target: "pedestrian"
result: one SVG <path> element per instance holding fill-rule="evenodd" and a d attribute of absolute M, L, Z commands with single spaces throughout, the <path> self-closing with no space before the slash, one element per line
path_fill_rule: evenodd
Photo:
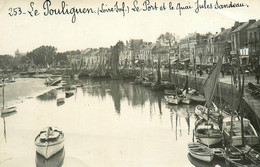
<path fill-rule="evenodd" d="M 222 76 L 224 79 L 224 69 L 221 69 Z"/>
<path fill-rule="evenodd" d="M 223 119 L 224 118 L 222 114 L 220 114 L 218 118 L 219 127 L 222 132 Z"/>
<path fill-rule="evenodd" d="M 236 72 L 235 70 L 233 74 L 234 82 L 234 86 L 237 87 L 237 79 Z"/>
<path fill-rule="evenodd" d="M 203 72 L 201 68 L 200 67 L 199 72 L 200 76 L 204 75 L 203 74 Z"/>

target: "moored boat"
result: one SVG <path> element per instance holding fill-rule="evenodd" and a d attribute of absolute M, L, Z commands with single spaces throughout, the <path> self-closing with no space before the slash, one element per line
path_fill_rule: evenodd
<path fill-rule="evenodd" d="M 64 135 L 62 131 L 57 128 L 48 127 L 44 129 L 36 136 L 35 140 L 36 150 L 36 151 L 47 159 L 49 158 L 61 150 L 64 146 Z"/>
<path fill-rule="evenodd" d="M 60 104 L 65 102 L 65 98 L 58 98 L 57 100 L 57 104 Z"/>
<path fill-rule="evenodd" d="M 196 91 L 192 93 L 191 96 L 191 100 L 195 102 L 202 103 L 206 101 L 205 97 L 201 94 Z"/>
<path fill-rule="evenodd" d="M 174 95 L 170 96 L 166 96 L 165 99 L 168 104 L 176 104 L 176 105 L 180 103 L 181 99 L 179 96 L 175 96 Z"/>
<path fill-rule="evenodd" d="M 190 104 L 191 102 L 191 98 L 189 94 L 185 96 L 182 96 L 181 101 L 181 103 L 186 104 Z"/>
<path fill-rule="evenodd" d="M 12 107 L 8 107 L 1 110 L 2 115 L 3 114 L 6 114 L 11 113 L 16 111 L 17 107 L 13 106 Z"/>
<path fill-rule="evenodd" d="M 66 91 L 65 93 L 65 97 L 68 98 L 74 95 L 74 92 L 72 91 Z"/>
<path fill-rule="evenodd" d="M 218 125 L 212 122 L 209 122 L 203 119 L 200 119 L 196 121 L 195 126 L 195 130 L 194 135 L 198 141 L 204 144 L 209 146 L 217 144 L 221 142 L 222 140 L 222 135 L 221 130 L 220 130 Z"/>
<path fill-rule="evenodd" d="M 46 80 L 45 84 L 48 86 L 57 86 L 60 82 L 61 84 L 62 77 L 58 77 L 54 79 L 50 78 L 47 79 L 49 80 Z"/>
<path fill-rule="evenodd" d="M 224 139 L 224 141 L 227 145 L 229 142 L 230 138 L 230 134 L 232 131 L 232 145 L 237 146 L 242 145 L 242 134 L 241 123 L 242 119 L 238 117 L 239 116 L 233 117 L 232 123 L 233 121 L 233 126 L 231 130 L 231 118 L 230 116 L 223 119 L 223 126 L 222 124 Z M 243 119 L 244 133 L 244 137 L 245 141 L 244 141 L 246 145 L 253 146 L 260 145 L 260 141 L 256 131 L 248 119 L 244 118 Z"/>
<path fill-rule="evenodd" d="M 198 143 L 188 143 L 188 149 L 190 153 L 193 157 L 203 161 L 210 162 L 213 160 L 214 156 L 214 151 L 208 147 L 202 144 Z"/>

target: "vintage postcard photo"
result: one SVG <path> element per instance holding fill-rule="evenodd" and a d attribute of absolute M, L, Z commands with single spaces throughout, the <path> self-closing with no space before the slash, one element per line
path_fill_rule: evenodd
<path fill-rule="evenodd" d="M 260 166 L 260 20 L 260 1 L 255 0 L 88 0 L 0 0 L 0 7 L 0 144 L 0 167 L 155 167 L 193 167 Z"/>

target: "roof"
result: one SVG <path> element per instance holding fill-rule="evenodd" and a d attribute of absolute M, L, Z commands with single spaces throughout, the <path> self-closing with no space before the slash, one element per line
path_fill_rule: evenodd
<path fill-rule="evenodd" d="M 234 32 L 238 32 L 245 28 L 249 23 L 250 22 L 246 22 L 244 23 L 238 27 L 234 30 L 232 31 Z"/>
<path fill-rule="evenodd" d="M 150 45 L 146 46 L 143 50 L 152 50 L 156 45 L 157 44 L 153 43 Z"/>
<path fill-rule="evenodd" d="M 255 23 L 250 26 L 249 27 L 248 29 L 260 28 L 260 18 L 259 20 L 255 22 Z"/>

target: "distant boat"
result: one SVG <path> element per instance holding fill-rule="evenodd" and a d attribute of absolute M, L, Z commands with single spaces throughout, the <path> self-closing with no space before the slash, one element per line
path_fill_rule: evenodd
<path fill-rule="evenodd" d="M 3 117 L 11 115 L 12 113 L 16 113 L 17 111 L 16 112 L 17 107 L 13 106 L 9 107 L 5 107 L 5 98 L 4 93 L 5 95 L 4 91 L 5 92 L 4 90 L 5 86 L 4 82 L 6 81 L 4 79 L 3 82 L 2 89 L 3 103 L 3 107 L 0 111 L 1 111 L 1 117 Z"/>
<path fill-rule="evenodd" d="M 47 86 L 57 86 L 60 82 L 61 84 L 62 77 L 58 77 L 54 79 L 50 78 L 47 78 L 49 79 L 45 81 L 47 82 L 45 82 Z"/>
<path fill-rule="evenodd" d="M 176 105 L 180 103 L 181 99 L 179 96 L 172 95 L 170 96 L 166 96 L 165 99 L 168 104 L 176 104 Z"/>
<path fill-rule="evenodd" d="M 151 86 L 151 82 L 149 81 L 142 81 L 142 85 L 146 87 L 147 87 Z"/>
<path fill-rule="evenodd" d="M 2 115 L 3 114 L 7 114 L 13 112 L 15 112 L 17 108 L 18 107 L 13 106 L 12 107 L 8 107 L 1 110 Z"/>
<path fill-rule="evenodd" d="M 15 78 L 14 77 L 10 77 L 6 79 L 5 80 L 6 83 L 10 83 L 15 82 Z"/>
<path fill-rule="evenodd" d="M 197 91 L 196 91 L 192 93 L 191 96 L 191 100 L 195 102 L 200 102 L 201 103 L 206 102 L 206 100 L 204 96 Z"/>
<path fill-rule="evenodd" d="M 64 146 L 64 135 L 62 131 L 57 128 L 48 127 L 44 129 L 36 136 L 35 140 L 36 150 L 36 151 L 47 159 L 51 157 L 55 154 L 59 152 Z"/>
<path fill-rule="evenodd" d="M 188 149 L 190 153 L 193 157 L 203 161 L 210 162 L 213 160 L 214 156 L 214 151 L 207 146 L 203 145 L 199 143 L 188 143 Z"/>
<path fill-rule="evenodd" d="M 190 104 L 191 102 L 191 96 L 188 94 L 187 96 L 183 96 L 181 100 L 181 103 L 186 104 Z"/>
<path fill-rule="evenodd" d="M 68 98 L 74 95 L 74 92 L 72 91 L 66 91 L 65 93 L 65 97 Z"/>
<path fill-rule="evenodd" d="M 63 98 L 58 98 L 57 101 L 57 103 L 64 103 L 65 102 L 65 98 L 61 97 Z"/>

